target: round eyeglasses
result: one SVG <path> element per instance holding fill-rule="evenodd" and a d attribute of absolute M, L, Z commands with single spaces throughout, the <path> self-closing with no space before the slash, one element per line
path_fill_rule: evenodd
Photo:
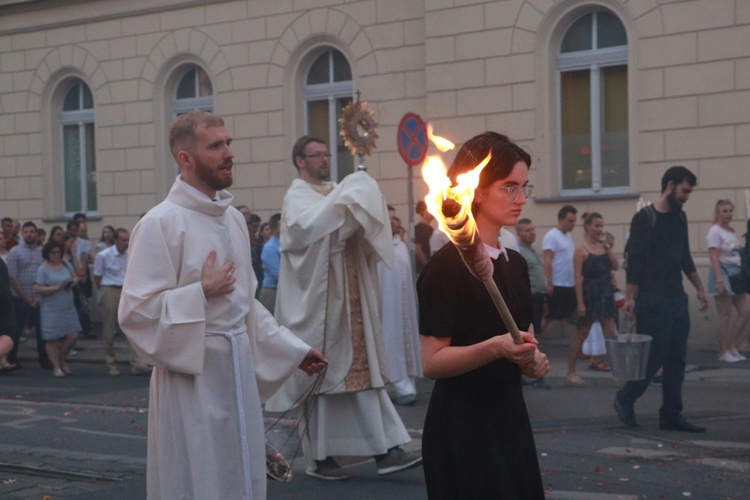
<path fill-rule="evenodd" d="M 493 185 L 490 187 L 501 189 L 507 191 L 509 196 L 509 200 L 513 203 L 519 200 L 522 193 L 526 200 L 530 199 L 533 191 L 534 186 L 530 184 L 527 184 L 523 186 L 503 186 Z"/>

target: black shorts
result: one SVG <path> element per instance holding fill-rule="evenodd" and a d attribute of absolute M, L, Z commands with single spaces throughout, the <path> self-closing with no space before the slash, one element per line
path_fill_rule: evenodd
<path fill-rule="evenodd" d="M 548 298 L 548 313 L 547 318 L 550 320 L 566 320 L 572 317 L 577 309 L 577 303 L 575 287 L 562 287 L 554 286 L 552 296 Z"/>

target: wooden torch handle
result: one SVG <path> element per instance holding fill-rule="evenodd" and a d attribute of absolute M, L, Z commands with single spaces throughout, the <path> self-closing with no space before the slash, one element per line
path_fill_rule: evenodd
<path fill-rule="evenodd" d="M 489 279 L 487 280 L 482 280 L 505 324 L 507 326 L 515 344 L 522 344 L 524 343 L 519 330 L 494 280 Z"/>

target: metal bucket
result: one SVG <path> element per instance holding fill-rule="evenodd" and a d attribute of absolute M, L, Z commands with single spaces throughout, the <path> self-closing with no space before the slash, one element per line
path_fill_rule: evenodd
<path fill-rule="evenodd" d="M 641 334 L 635 334 L 625 333 L 606 338 L 612 369 L 612 374 L 614 378 L 621 380 L 643 380 L 646 376 L 646 368 L 652 340 L 652 336 Z"/>

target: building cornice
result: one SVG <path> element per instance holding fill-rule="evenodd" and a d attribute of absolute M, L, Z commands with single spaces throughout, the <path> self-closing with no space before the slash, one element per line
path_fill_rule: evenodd
<path fill-rule="evenodd" d="M 225 2 L 229 0 L 159 0 L 157 4 L 152 0 L 129 0 L 125 2 L 118 0 L 0 0 L 0 35 L 11 35 L 72 26 L 79 26 L 83 23 L 106 21 L 145 15 L 149 15 Z"/>

